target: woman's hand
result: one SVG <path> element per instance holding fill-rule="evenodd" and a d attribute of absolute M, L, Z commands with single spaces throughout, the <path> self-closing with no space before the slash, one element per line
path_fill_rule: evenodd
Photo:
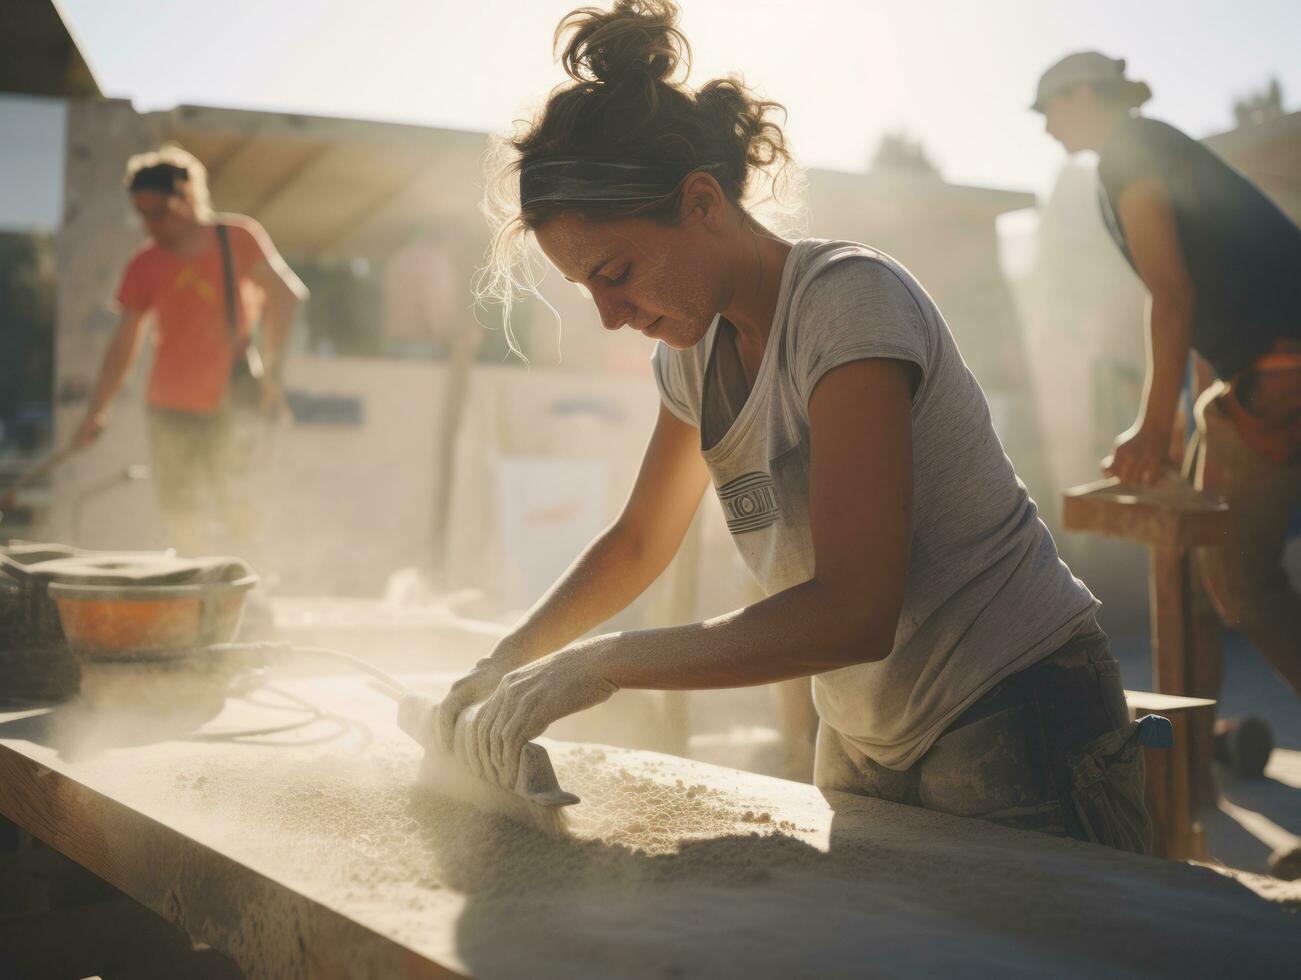
<path fill-rule="evenodd" d="M 455 728 L 457 719 L 466 709 L 488 698 L 496 688 L 503 677 L 530 659 L 509 636 L 499 641 L 490 655 L 477 663 L 472 670 L 455 682 L 439 706 L 437 723 L 439 738 L 445 751 L 454 752 Z"/>
<path fill-rule="evenodd" d="M 480 777 L 510 790 L 516 785 L 520 755 L 525 743 L 542 734 L 552 722 L 603 702 L 619 689 L 604 676 L 602 654 L 617 639 L 617 635 L 605 635 L 573 645 L 505 675 L 497 684 L 493 692 L 468 721 L 463 740 L 457 740 L 456 753 L 471 771 Z"/>

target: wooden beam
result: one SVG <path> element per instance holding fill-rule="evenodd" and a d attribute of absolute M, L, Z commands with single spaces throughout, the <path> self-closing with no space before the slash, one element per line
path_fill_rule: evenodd
<path fill-rule="evenodd" d="M 444 977 L 461 975 L 408 951 L 355 921 L 140 812 L 124 801 L 36 763 L 24 754 L 0 746 L 0 813 L 198 940 L 229 954 L 249 976 L 341 976 Z"/>
<path fill-rule="evenodd" d="M 219 156 L 205 163 L 208 172 L 209 188 L 211 192 L 220 179 L 224 169 L 243 154 L 252 150 L 256 140 L 256 133 L 231 134 L 231 145 Z"/>
<path fill-rule="evenodd" d="M 1063 493 L 1063 521 L 1067 530 L 1089 532 L 1139 541 L 1150 545 L 1183 549 L 1220 544 L 1227 530 L 1228 506 L 1173 477 L 1155 488 L 1128 488 L 1113 478 L 1069 489 Z"/>
<path fill-rule="evenodd" d="M 285 193 L 306 173 L 336 148 L 333 144 L 321 143 L 305 152 L 299 159 L 274 180 L 261 189 L 258 195 L 247 207 L 247 213 L 254 218 Z"/>
<path fill-rule="evenodd" d="M 423 176 L 428 166 L 428 162 L 422 162 L 371 197 L 348 217 L 322 236 L 316 249 L 319 253 L 338 246 L 343 240 L 363 227 L 385 207 L 396 199 Z"/>

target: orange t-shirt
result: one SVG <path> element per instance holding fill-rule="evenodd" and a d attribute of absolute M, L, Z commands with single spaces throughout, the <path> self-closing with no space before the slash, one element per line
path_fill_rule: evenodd
<path fill-rule="evenodd" d="M 155 314 L 155 357 L 148 385 L 147 403 L 152 407 L 202 414 L 215 413 L 223 404 L 235 354 L 246 347 L 264 299 L 262 291 L 250 277 L 251 269 L 268 254 L 265 232 L 255 220 L 235 215 L 222 215 L 220 221 L 228 227 L 233 276 L 240 301 L 238 336 L 233 344 L 227 318 L 221 252 L 214 228 L 209 246 L 197 255 L 183 259 L 150 242 L 129 261 L 116 297 L 122 308 Z"/>

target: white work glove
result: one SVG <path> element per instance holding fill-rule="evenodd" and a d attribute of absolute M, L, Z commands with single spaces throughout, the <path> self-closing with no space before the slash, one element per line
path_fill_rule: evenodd
<path fill-rule="evenodd" d="M 466 720 L 464 737 L 456 739 L 455 751 L 458 757 L 475 775 L 508 789 L 515 788 L 521 752 L 525 743 L 541 735 L 554 721 L 603 702 L 612 696 L 619 688 L 602 675 L 601 650 L 613 637 L 602 636 L 569 647 L 506 674 L 486 701 Z"/>
<path fill-rule="evenodd" d="M 506 641 L 501 641 L 490 656 L 479 661 L 471 671 L 454 683 L 440 705 L 437 715 L 438 736 L 444 750 L 449 753 L 453 752 L 457 719 L 466 709 L 482 701 L 492 694 L 503 677 L 512 670 L 526 662 L 525 657 Z"/>

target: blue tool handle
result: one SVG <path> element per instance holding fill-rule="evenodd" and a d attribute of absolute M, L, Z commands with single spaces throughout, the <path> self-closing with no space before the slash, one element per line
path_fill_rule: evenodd
<path fill-rule="evenodd" d="M 1145 747 L 1169 749 L 1174 746 L 1174 731 L 1173 726 L 1169 719 L 1163 716 L 1155 714 L 1148 714 L 1137 721 L 1137 735 L 1139 743 Z"/>

